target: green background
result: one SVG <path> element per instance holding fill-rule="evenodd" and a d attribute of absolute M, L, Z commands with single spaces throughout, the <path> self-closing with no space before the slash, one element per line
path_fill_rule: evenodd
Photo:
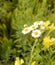
<path fill-rule="evenodd" d="M 22 33 L 23 26 L 24 24 L 28 24 L 29 25 L 38 20 L 45 20 L 43 21 L 49 20 L 54 23 L 55 23 L 55 0 L 0 0 L 0 65 L 14 65 L 14 63 L 16 56 L 20 56 L 19 57 L 24 59 L 27 60 L 28 58 L 27 54 L 28 55 L 30 51 L 30 44 L 32 39 L 32 43 L 33 42 L 32 38 L 28 40 L 28 38 L 27 40 L 28 36 L 23 36 Z M 54 36 L 54 33 L 51 34 Z M 54 65 L 55 65 L 55 63 L 51 64 Z M 24 64 L 26 65 L 28 63 Z"/>

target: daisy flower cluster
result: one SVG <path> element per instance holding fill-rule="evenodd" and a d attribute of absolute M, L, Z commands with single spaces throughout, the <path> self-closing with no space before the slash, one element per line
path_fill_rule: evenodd
<path fill-rule="evenodd" d="M 40 37 L 41 33 L 42 33 L 40 29 L 38 29 L 41 24 L 43 24 L 43 21 L 37 21 L 39 22 L 35 22 L 30 26 L 28 27 L 25 23 L 24 28 L 22 31 L 23 34 L 27 34 L 31 32 L 32 37 L 36 38 Z M 46 27 L 42 26 L 40 27 L 43 29 Z"/>
<path fill-rule="evenodd" d="M 52 39 L 48 38 L 51 36 L 49 36 L 52 31 L 55 30 L 55 28 L 54 24 L 49 21 L 36 21 L 30 26 L 29 27 L 26 23 L 24 26 L 24 29 L 22 31 L 23 34 L 25 35 L 29 33 L 31 33 L 31 36 L 34 38 L 39 38 L 42 34 L 43 38 L 42 41 L 43 39 L 43 45 L 48 48 L 49 47 L 54 43 L 55 45 L 55 38 L 50 38 Z M 46 31 L 47 34 L 45 34 Z M 45 35 L 46 36 L 43 35 L 44 33 Z"/>

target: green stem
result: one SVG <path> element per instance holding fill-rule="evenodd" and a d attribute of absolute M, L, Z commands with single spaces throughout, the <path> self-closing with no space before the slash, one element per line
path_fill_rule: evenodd
<path fill-rule="evenodd" d="M 54 30 L 50 30 L 46 36 L 50 36 L 48 35 Z"/>
<path fill-rule="evenodd" d="M 30 60 L 28 64 L 28 65 L 32 65 L 31 64 L 33 57 L 33 52 L 37 42 L 37 39 L 36 39 L 33 46 L 32 47 L 30 56 Z"/>

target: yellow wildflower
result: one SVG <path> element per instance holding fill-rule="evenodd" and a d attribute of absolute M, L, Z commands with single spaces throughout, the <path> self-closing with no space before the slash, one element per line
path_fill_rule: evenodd
<path fill-rule="evenodd" d="M 48 48 L 50 47 L 51 43 L 51 41 L 50 37 L 45 37 L 43 40 L 43 45 Z"/>
<path fill-rule="evenodd" d="M 34 60 L 31 64 L 31 65 L 35 65 L 35 61 Z"/>
<path fill-rule="evenodd" d="M 46 23 L 45 21 L 43 25 L 46 27 L 48 27 L 48 26 L 50 23 L 50 21 L 46 21 Z"/>
<path fill-rule="evenodd" d="M 24 62 L 22 58 L 21 61 L 19 57 L 18 57 L 16 57 L 15 64 L 13 65 L 22 65 Z"/>
<path fill-rule="evenodd" d="M 15 64 L 16 65 L 21 65 L 20 62 L 20 61 L 19 57 L 16 57 Z"/>
<path fill-rule="evenodd" d="M 55 28 L 54 24 L 53 24 L 50 26 L 49 27 L 50 30 L 54 30 Z"/>
<path fill-rule="evenodd" d="M 21 65 L 25 62 L 23 61 L 25 60 L 21 59 Z"/>

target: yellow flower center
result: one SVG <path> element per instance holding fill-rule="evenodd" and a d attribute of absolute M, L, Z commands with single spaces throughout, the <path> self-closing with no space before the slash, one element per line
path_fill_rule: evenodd
<path fill-rule="evenodd" d="M 28 32 L 28 28 L 25 28 L 24 31 L 27 32 Z"/>
<path fill-rule="evenodd" d="M 36 35 L 39 33 L 37 31 L 33 33 Z"/>
<path fill-rule="evenodd" d="M 32 26 L 33 30 L 35 27 L 36 26 Z"/>

